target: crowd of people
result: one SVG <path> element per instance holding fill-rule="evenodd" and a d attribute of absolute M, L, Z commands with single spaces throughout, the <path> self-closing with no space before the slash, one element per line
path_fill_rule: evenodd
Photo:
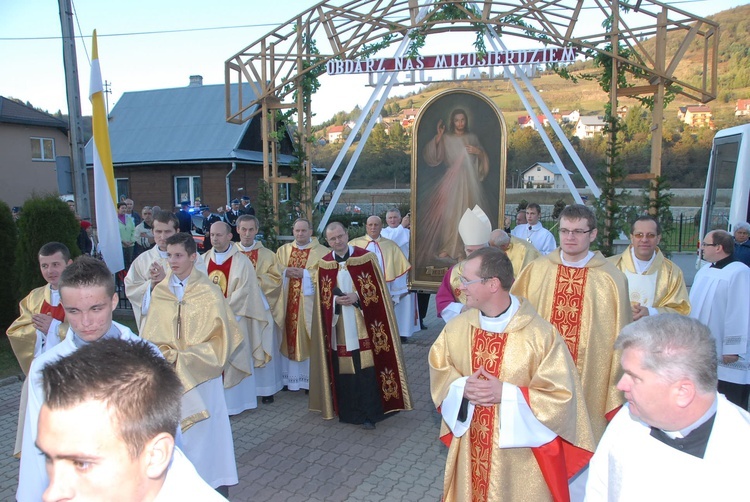
<path fill-rule="evenodd" d="M 111 320 L 119 299 L 112 275 L 101 261 L 86 255 L 72 261 L 65 245 L 49 242 L 38 251 L 39 264 L 47 285 L 31 292 L 21 303 L 21 315 L 7 332 L 26 379 L 22 393 L 16 453 L 21 457 L 17 500 L 58 500 L 63 492 L 96 494 L 107 483 L 91 484 L 74 471 L 96 434 L 106 437 L 123 493 L 180 494 L 193 490 L 205 500 L 221 499 L 238 480 L 229 416 L 272 403 L 278 391 L 305 392 L 312 412 L 369 430 L 395 413 L 413 408 L 402 346 L 423 327 L 424 305 L 408 287 L 410 224 L 396 208 L 367 219 L 365 236 L 350 240 L 346 226 L 334 221 L 324 229 L 325 246 L 314 236 L 311 221 L 300 217 L 293 223 L 293 240 L 273 252 L 256 239 L 261 224 L 248 201 L 236 200 L 216 214 L 202 205 L 205 254 L 199 254 L 192 231 L 191 204 L 185 203 L 177 214 L 149 206 L 134 214 L 132 201 L 122 201 L 119 214 L 124 256 L 133 253 L 123 282 L 139 333 Z M 444 484 L 444 500 L 620 500 L 638 497 L 692 499 L 697 492 L 722 498 L 743 468 L 739 455 L 750 442 L 750 353 L 748 349 L 750 269 L 743 261 L 742 247 L 749 237 L 750 224 L 735 225 L 735 236 L 717 229 L 702 239 L 703 258 L 710 263 L 698 272 L 689 296 L 681 270 L 658 249 L 662 234 L 658 221 L 645 215 L 631 224 L 630 244 L 622 254 L 607 258 L 590 248 L 598 233 L 594 214 L 586 205 L 568 205 L 559 216 L 559 241 L 539 223 L 541 207 L 530 203 L 514 230 L 494 229 L 481 207 L 467 208 L 455 229 L 463 246 L 463 257 L 446 272 L 436 296 L 436 312 L 446 323 L 429 352 L 430 394 L 442 419 L 440 438 L 448 447 Z M 679 483 L 671 473 L 688 473 Z"/>

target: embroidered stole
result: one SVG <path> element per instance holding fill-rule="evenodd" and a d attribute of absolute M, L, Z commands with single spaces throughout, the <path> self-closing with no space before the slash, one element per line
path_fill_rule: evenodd
<path fill-rule="evenodd" d="M 298 360 L 297 347 L 297 340 L 299 336 L 300 329 L 304 329 L 303 319 L 300 315 L 300 311 L 304 308 L 301 304 L 302 300 L 302 278 L 288 278 L 288 293 L 285 320 L 285 334 L 288 352 L 287 357 L 291 360 Z M 292 247 L 287 267 L 292 267 L 305 268 L 310 254 L 311 246 L 304 250 L 296 247 Z"/>
<path fill-rule="evenodd" d="M 496 422 L 497 406 L 488 407 L 476 406 L 474 412 L 469 431 L 471 448 L 471 466 L 472 500 L 479 502 L 487 500 L 492 460 L 493 442 L 493 435 L 498 426 Z M 507 337 L 507 333 L 494 333 L 473 326 L 472 363 L 472 373 L 478 370 L 482 365 L 492 375 L 499 378 L 502 364 Z"/>
<path fill-rule="evenodd" d="M 577 363 L 580 339 L 585 286 L 589 268 L 577 268 L 558 265 L 552 307 L 549 321 L 561 334 L 570 352 L 574 362 Z"/>
<path fill-rule="evenodd" d="M 379 386 L 379 392 L 384 412 L 405 409 L 404 392 L 404 384 L 401 380 L 397 356 L 393 345 L 396 335 L 392 332 L 385 301 L 390 301 L 390 297 L 382 289 L 373 265 L 377 266 L 376 260 L 368 260 L 355 265 L 349 259 L 345 265 L 352 279 L 354 288 L 359 297 L 361 311 L 363 316 L 367 339 L 360 336 L 360 357 L 363 362 L 371 357 Z M 322 321 L 324 328 L 324 341 L 326 352 L 330 354 L 332 345 L 330 337 L 335 336 L 333 322 L 334 317 L 333 298 L 333 289 L 337 283 L 339 264 L 325 258 L 318 269 L 318 284 L 321 300 L 320 305 Z M 350 357 L 351 353 L 346 351 L 346 347 L 339 347 L 336 354 L 341 358 Z M 361 248 L 355 248 L 354 259 L 359 258 L 363 255 L 356 252 Z"/>

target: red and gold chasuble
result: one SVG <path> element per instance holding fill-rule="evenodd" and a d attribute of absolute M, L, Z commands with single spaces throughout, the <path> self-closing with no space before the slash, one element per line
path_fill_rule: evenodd
<path fill-rule="evenodd" d="M 399 357 L 394 346 L 397 337 L 392 330 L 395 325 L 389 317 L 386 302 L 391 300 L 389 294 L 384 291 L 374 255 L 358 247 L 354 247 L 354 251 L 346 265 L 355 290 L 359 297 L 361 311 L 367 331 L 368 340 L 360 338 L 360 351 L 371 351 L 378 382 L 382 407 L 385 413 L 411 408 L 405 393 L 405 382 L 402 378 L 403 372 L 399 365 Z M 318 272 L 318 285 L 320 293 L 320 310 L 324 333 L 324 345 L 328 354 L 328 367 L 332 384 L 335 385 L 330 352 L 334 313 L 333 290 L 336 286 L 339 268 L 330 252 L 324 257 L 323 261 L 337 266 L 320 266 Z M 351 258 L 360 258 L 366 254 L 372 255 L 373 259 L 352 263 Z M 344 348 L 337 349 L 341 358 L 350 355 Z M 334 408 L 338 407 L 334 399 Z M 332 394 L 336 396 L 335 389 Z"/>
<path fill-rule="evenodd" d="M 224 296 L 227 296 L 228 281 L 231 268 L 232 258 L 230 257 L 221 265 L 217 265 L 213 260 L 209 260 L 207 265 L 208 277 L 213 283 L 219 286 Z"/>
<path fill-rule="evenodd" d="M 59 322 L 64 322 L 65 318 L 65 311 L 62 304 L 60 303 L 56 306 L 52 306 L 45 300 L 44 300 L 40 309 L 40 313 L 44 314 L 49 315 Z"/>
<path fill-rule="evenodd" d="M 488 492 L 493 445 L 493 434 L 497 428 L 496 419 L 497 411 L 495 406 L 490 407 L 476 406 L 474 412 L 469 431 L 472 448 L 471 453 L 471 461 L 472 501 L 486 501 Z M 472 365 L 472 372 L 477 371 L 482 365 L 487 372 L 499 378 L 502 365 L 507 334 L 490 332 L 473 326 Z"/>
<path fill-rule="evenodd" d="M 550 322 L 559 331 L 571 354 L 573 361 L 577 363 L 583 315 L 584 292 L 589 268 L 574 268 L 558 264 L 558 268 L 553 299 Z"/>
<path fill-rule="evenodd" d="M 288 284 L 288 299 L 286 307 L 285 326 L 285 334 L 287 343 L 288 353 L 287 357 L 291 360 L 297 360 L 296 348 L 298 347 L 297 340 L 299 333 L 299 312 L 302 307 L 301 303 L 302 299 L 302 278 L 290 278 Z M 311 248 L 303 249 L 293 247 L 286 267 L 306 268 L 307 263 Z M 257 250 L 256 252 L 256 261 L 257 259 Z"/>
<path fill-rule="evenodd" d="M 252 263 L 254 268 L 257 268 L 258 254 L 258 249 L 254 249 L 250 251 L 247 251 L 241 250 L 242 253 L 249 258 Z"/>

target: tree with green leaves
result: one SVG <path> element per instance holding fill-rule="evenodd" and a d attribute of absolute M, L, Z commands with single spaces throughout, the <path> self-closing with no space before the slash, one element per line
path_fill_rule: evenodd
<path fill-rule="evenodd" d="M 12 216 L 11 209 L 4 201 L 0 201 L 0 275 L 3 279 L 5 287 L 0 288 L 0 331 L 4 332 L 10 325 L 18 315 L 16 289 L 10 285 L 15 284 L 15 275 L 14 258 L 17 241 L 17 228 Z"/>
<path fill-rule="evenodd" d="M 22 208 L 22 214 L 18 222 L 18 230 L 19 234 L 16 249 L 15 263 L 18 280 L 17 297 L 22 299 L 33 289 L 44 285 L 45 281 L 40 272 L 37 254 L 40 248 L 46 243 L 55 241 L 65 244 L 69 249 L 72 257 L 78 256 L 80 251 L 77 245 L 77 237 L 80 232 L 80 224 L 66 203 L 53 193 L 44 196 L 36 195 L 26 200 Z"/>

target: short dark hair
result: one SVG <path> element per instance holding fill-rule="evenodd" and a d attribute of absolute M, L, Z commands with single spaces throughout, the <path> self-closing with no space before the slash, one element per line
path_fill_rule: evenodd
<path fill-rule="evenodd" d="M 533 202 L 528 204 L 527 205 L 525 209 L 526 210 L 533 209 L 537 211 L 540 215 L 541 213 L 541 206 L 538 204 Z"/>
<path fill-rule="evenodd" d="M 126 444 L 131 458 L 138 457 L 149 440 L 163 431 L 175 437 L 181 414 L 180 408 L 183 388 L 174 370 L 153 345 L 144 340 L 124 340 L 117 338 L 106 338 L 86 345 L 71 354 L 48 364 L 42 370 L 43 387 L 46 405 L 52 410 L 67 409 L 88 401 L 100 401 L 106 404 L 116 422 L 114 426 L 120 437 Z"/>
<path fill-rule="evenodd" d="M 711 232 L 713 236 L 713 243 L 720 245 L 723 251 L 731 256 L 734 252 L 735 243 L 733 236 L 727 232 L 723 230 L 715 230 Z"/>
<path fill-rule="evenodd" d="M 118 202 L 117 207 L 118 209 L 122 207 L 123 206 L 127 206 L 126 202 L 122 201 L 120 202 Z"/>
<path fill-rule="evenodd" d="M 82 255 L 75 259 L 72 264 L 65 268 L 60 277 L 59 285 L 59 289 L 67 288 L 78 288 L 96 286 L 103 286 L 110 297 L 114 295 L 115 291 L 115 284 L 114 277 L 104 262 L 90 256 Z"/>
<path fill-rule="evenodd" d="M 260 224 L 259 220 L 255 215 L 243 214 L 237 218 L 236 222 L 235 222 L 238 227 L 242 222 L 249 221 L 254 221 L 256 224 L 256 228 L 258 229 L 260 228 Z"/>
<path fill-rule="evenodd" d="M 499 278 L 502 287 L 505 291 L 509 291 L 514 281 L 514 277 L 512 264 L 504 251 L 493 247 L 483 247 L 470 254 L 467 260 L 480 259 L 479 276 L 484 279 Z"/>
<path fill-rule="evenodd" d="M 589 207 L 579 204 L 572 204 L 565 207 L 561 212 L 559 216 L 559 220 L 565 219 L 572 220 L 578 220 L 582 219 L 586 220 L 590 230 L 597 228 L 597 223 L 595 214 Z"/>
<path fill-rule="evenodd" d="M 197 253 L 197 246 L 191 234 L 185 232 L 181 232 L 176 234 L 169 237 L 166 242 L 167 246 L 172 245 L 183 245 L 186 252 L 190 255 Z"/>
<path fill-rule="evenodd" d="M 169 211 L 160 210 L 154 212 L 153 217 L 153 221 L 162 223 L 167 224 L 171 224 L 176 231 L 179 227 L 179 222 L 173 213 Z"/>
<path fill-rule="evenodd" d="M 65 262 L 69 261 L 71 259 L 71 255 L 68 247 L 60 242 L 50 242 L 43 245 L 38 252 L 38 256 L 48 257 L 60 252 Z"/>
<path fill-rule="evenodd" d="M 615 343 L 615 349 L 620 350 L 631 348 L 643 351 L 643 367 L 660 375 L 671 383 L 686 377 L 693 381 L 702 393 L 715 392 L 717 384 L 717 369 L 718 361 L 715 342 L 709 329 L 698 320 L 678 314 L 663 314 L 656 316 L 647 316 L 624 327 Z"/>
<path fill-rule="evenodd" d="M 657 235 L 662 235 L 662 229 L 659 221 L 652 217 L 647 215 L 645 215 L 636 219 L 631 225 L 630 233 L 633 234 L 635 230 L 634 229 L 636 222 L 651 222 L 655 223 L 656 227 L 656 231 Z"/>

